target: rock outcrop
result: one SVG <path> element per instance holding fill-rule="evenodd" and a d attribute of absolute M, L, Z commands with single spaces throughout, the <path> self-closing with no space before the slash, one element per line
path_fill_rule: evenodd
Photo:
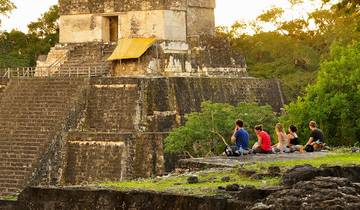
<path fill-rule="evenodd" d="M 283 189 L 273 193 L 267 197 L 264 201 L 254 205 L 253 210 L 278 209 L 313 209 L 345 209 L 352 210 L 360 209 L 360 184 L 356 183 L 352 183 L 349 179 L 336 177 L 317 177 L 309 181 L 301 181 L 293 185 L 292 187 Z"/>
<path fill-rule="evenodd" d="M 353 182 L 360 182 L 360 166 L 350 166 L 342 167 L 338 166 L 326 167 L 314 168 L 313 166 L 309 165 L 304 165 L 302 166 L 297 166 L 287 171 L 284 175 L 282 179 L 282 183 L 285 185 L 290 186 L 297 183 L 301 181 L 307 181 L 311 180 L 316 177 L 320 176 L 325 177 L 335 177 L 346 178 Z"/>

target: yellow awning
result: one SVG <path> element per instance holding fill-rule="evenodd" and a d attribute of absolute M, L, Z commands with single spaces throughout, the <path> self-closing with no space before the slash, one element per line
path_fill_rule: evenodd
<path fill-rule="evenodd" d="M 109 61 L 116 60 L 129 59 L 138 58 L 142 56 L 146 51 L 146 50 L 152 46 L 152 44 L 157 40 L 154 38 L 127 38 L 123 39 L 120 39 L 116 48 L 112 54 L 107 60 Z"/>

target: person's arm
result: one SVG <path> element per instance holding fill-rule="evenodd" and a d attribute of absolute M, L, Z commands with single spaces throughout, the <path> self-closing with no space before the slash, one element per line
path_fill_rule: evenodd
<path fill-rule="evenodd" d="M 280 142 L 282 139 L 281 133 L 277 133 L 278 144 L 279 142 L 280 144 Z"/>
<path fill-rule="evenodd" d="M 310 145 L 314 140 L 313 137 L 310 137 L 306 145 Z"/>
<path fill-rule="evenodd" d="M 231 138 L 231 142 L 234 143 L 236 142 L 236 133 L 235 131 Z"/>
<path fill-rule="evenodd" d="M 288 145 L 291 146 L 293 145 L 290 143 L 292 139 L 293 140 L 295 137 L 293 135 L 289 133 L 287 136 L 288 138 Z"/>
<path fill-rule="evenodd" d="M 235 128 L 234 132 L 231 138 L 232 143 L 235 143 L 236 141 L 236 137 L 237 129 Z"/>
<path fill-rule="evenodd" d="M 259 135 L 257 135 L 258 139 L 258 146 L 260 147 L 262 144 L 262 137 Z"/>
<path fill-rule="evenodd" d="M 313 143 L 315 139 L 315 135 L 314 131 L 311 131 L 310 137 L 306 145 L 309 145 Z"/>

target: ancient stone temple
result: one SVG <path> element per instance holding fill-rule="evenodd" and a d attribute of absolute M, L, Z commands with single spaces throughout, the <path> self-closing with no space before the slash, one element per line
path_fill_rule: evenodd
<path fill-rule="evenodd" d="M 108 181 L 119 181 L 140 177 L 147 177 L 164 174 L 166 168 L 170 165 L 163 151 L 163 142 L 168 132 L 185 123 L 185 114 L 200 110 L 200 106 L 203 101 L 221 102 L 235 104 L 242 102 L 256 102 L 260 104 L 270 104 L 277 112 L 283 104 L 279 84 L 276 80 L 265 80 L 247 77 L 245 59 L 240 55 L 232 52 L 228 42 L 214 36 L 214 0 L 59 0 L 60 8 L 60 43 L 51 49 L 48 55 L 39 60 L 34 73 L 28 71 L 8 73 L 8 78 L 0 78 L 0 196 L 21 192 L 27 185 L 67 185 Z"/>
<path fill-rule="evenodd" d="M 39 62 L 38 67 L 51 67 L 51 74 L 81 74 L 122 76 L 139 75 L 186 76 L 215 76 L 221 74 L 245 76 L 246 72 L 244 59 L 239 55 L 234 55 L 229 48 L 229 44 L 213 37 L 215 29 L 215 20 L 214 16 L 215 0 L 168 0 L 160 1 L 148 0 L 130 1 L 122 0 L 80 1 L 60 0 L 60 44 L 53 48 L 45 61 Z"/>

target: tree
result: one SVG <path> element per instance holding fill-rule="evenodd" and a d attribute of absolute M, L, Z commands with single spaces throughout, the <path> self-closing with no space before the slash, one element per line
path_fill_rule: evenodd
<path fill-rule="evenodd" d="M 36 61 L 39 55 L 48 53 L 51 47 L 57 43 L 59 38 L 58 25 L 57 21 L 59 17 L 58 12 L 58 6 L 53 6 L 36 21 L 29 24 L 29 33 L 26 34 L 22 32 L 17 30 L 13 30 L 9 32 L 0 33 L 0 67 L 27 67 L 36 65 Z"/>
<path fill-rule="evenodd" d="M 266 11 L 262 14 L 257 17 L 257 20 L 265 22 L 271 22 L 276 23 L 276 22 L 284 13 L 284 9 L 278 7 L 274 7 Z"/>
<path fill-rule="evenodd" d="M 0 0 L 0 15 L 4 15 L 7 16 L 12 10 L 16 8 L 15 4 L 13 3 L 9 0 Z M 0 21 L 0 26 L 1 24 L 1 19 Z"/>
<path fill-rule="evenodd" d="M 58 23 L 59 15 L 59 9 L 57 5 L 53 5 L 49 10 L 43 14 L 41 16 L 37 21 L 32 22 L 28 25 L 29 33 L 37 35 L 39 37 L 43 38 L 50 35 L 58 33 L 59 27 Z"/>
<path fill-rule="evenodd" d="M 336 4 L 334 8 L 340 10 L 345 11 L 347 13 L 358 13 L 360 10 L 360 1 L 358 0 L 342 0 L 337 4 Z M 325 0 L 325 2 L 327 1 L 329 0 Z"/>
<path fill-rule="evenodd" d="M 187 116 L 187 121 L 185 125 L 174 130 L 165 140 L 165 150 L 168 152 L 173 152 L 190 154 L 192 156 L 199 156 L 220 155 L 224 150 L 225 146 L 224 139 L 228 144 L 233 131 L 236 119 L 242 119 L 245 123 L 245 127 L 250 133 L 252 144 L 256 139 L 256 135 L 252 132 L 252 128 L 257 124 L 264 124 L 264 127 L 272 133 L 273 127 L 277 121 L 277 119 L 270 106 L 259 106 L 256 104 L 252 104 L 242 103 L 237 106 L 232 106 L 228 104 L 222 104 L 206 102 L 202 104 L 201 112 L 192 113 Z"/>
<path fill-rule="evenodd" d="M 247 61 L 248 71 L 251 76 L 266 78 L 277 78 L 281 80 L 282 88 L 287 101 L 295 101 L 297 97 L 303 95 L 308 84 L 316 82 L 316 75 L 320 66 L 320 61 L 324 59 L 328 59 L 330 55 L 330 46 L 335 42 L 343 45 L 347 45 L 355 40 L 360 40 L 360 12 L 352 12 L 360 7 L 355 5 L 357 1 L 345 0 L 339 4 L 334 4 L 333 1 L 329 2 L 324 2 L 325 5 L 312 12 L 306 17 L 298 18 L 290 20 L 283 18 L 284 9 L 280 8 L 272 8 L 257 17 L 255 21 L 250 21 L 246 23 L 235 24 L 229 28 L 222 27 L 217 31 L 218 35 L 230 40 L 232 48 L 245 56 Z M 287 9 L 295 10 L 305 2 L 301 0 L 289 0 L 292 7 Z M 270 31 L 263 31 L 270 28 L 274 28 Z M 247 34 L 248 30 L 255 34 Z M 352 8 L 350 11 L 343 8 Z M 348 1 L 353 2 L 345 4 Z"/>
<path fill-rule="evenodd" d="M 295 102 L 286 107 L 288 114 L 281 119 L 287 124 L 296 124 L 302 128 L 301 137 L 304 141 L 308 137 L 307 134 L 308 129 L 306 124 L 311 120 L 318 121 L 326 136 L 327 143 L 331 145 L 338 146 L 351 145 L 360 139 L 360 62 L 360 42 L 355 42 L 347 47 L 336 44 L 332 46 L 329 60 L 323 62 L 315 84 L 308 87 L 305 96 L 300 98 Z"/>

